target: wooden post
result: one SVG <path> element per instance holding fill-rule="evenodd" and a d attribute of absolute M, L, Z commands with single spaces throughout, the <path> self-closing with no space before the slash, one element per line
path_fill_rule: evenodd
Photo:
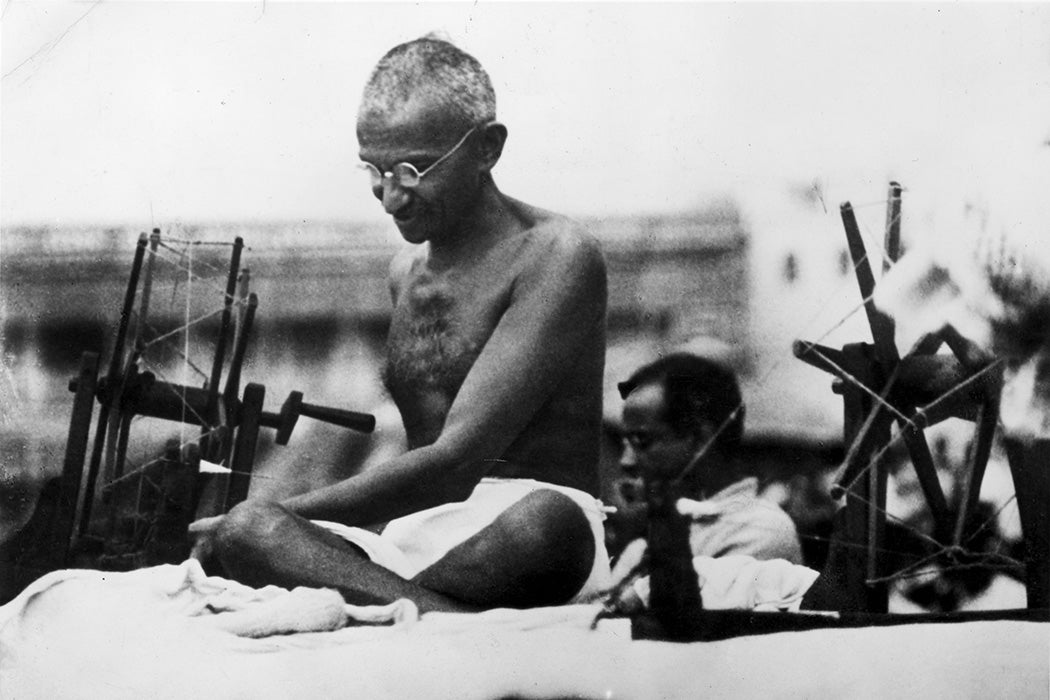
<path fill-rule="evenodd" d="M 233 247 L 227 277 L 223 309 L 210 378 L 207 385 L 208 391 L 208 399 L 204 416 L 206 423 L 203 427 L 201 445 L 202 455 L 207 460 L 217 462 L 223 458 L 221 441 L 212 437 L 211 430 L 222 422 L 222 418 L 218 415 L 218 406 L 221 374 L 226 355 L 226 348 L 231 325 L 233 305 L 236 299 L 235 295 L 243 243 L 243 238 L 236 237 Z"/>
<path fill-rule="evenodd" d="M 225 503 L 226 511 L 247 498 L 258 439 L 261 415 L 263 411 L 265 389 L 261 384 L 249 383 L 245 387 L 243 400 L 240 409 L 240 415 L 231 466 L 231 472 Z"/>
<path fill-rule="evenodd" d="M 113 408 L 119 409 L 120 397 L 120 384 L 124 369 L 121 364 L 124 360 L 124 348 L 130 318 L 132 313 L 142 267 L 148 241 L 146 234 L 142 233 L 138 240 L 123 304 L 120 319 L 107 373 L 105 380 L 108 386 L 108 399 L 101 404 L 90 461 L 88 465 L 87 490 L 84 500 L 84 514 L 80 523 L 80 534 L 85 533 L 89 522 L 104 449 L 107 441 L 106 437 L 110 413 Z"/>
<path fill-rule="evenodd" d="M 874 567 L 875 556 L 883 550 L 887 475 L 877 464 L 870 467 L 864 477 L 856 481 L 846 492 L 846 504 L 840 537 L 844 552 L 845 569 L 842 580 L 849 607 L 843 609 L 878 613 L 887 611 L 889 589 L 885 583 L 868 583 L 880 573 Z M 889 439 L 892 416 L 867 393 L 848 383 L 843 388 L 844 412 L 844 439 L 849 446 L 859 439 L 854 459 L 866 466 Z M 873 348 L 868 344 L 856 343 L 843 346 L 844 368 L 867 387 L 877 386 Z M 862 436 L 862 429 L 872 410 L 878 412 Z"/>
<path fill-rule="evenodd" d="M 86 352 L 82 354 L 80 369 L 76 381 L 74 401 L 67 440 L 61 484 L 59 509 L 53 531 L 54 539 L 50 548 L 64 566 L 69 564 L 71 554 L 81 529 L 79 523 L 85 512 L 85 498 L 88 489 L 85 480 L 85 465 L 97 380 L 99 357 L 97 353 Z"/>
<path fill-rule="evenodd" d="M 1004 443 L 1012 473 L 1024 540 L 1026 567 L 1025 576 L 1028 609 L 1041 609 L 1050 608 L 1050 507 L 1050 440 L 1038 440 L 1026 443 L 1007 438 Z"/>
<path fill-rule="evenodd" d="M 678 489 L 670 482 L 663 480 L 647 480 L 645 485 L 649 522 L 647 555 L 649 559 L 650 577 L 650 610 L 666 639 L 673 641 L 693 641 L 701 637 L 700 623 L 702 606 L 697 575 L 692 563 L 692 555 L 689 543 L 690 522 L 677 511 Z"/>

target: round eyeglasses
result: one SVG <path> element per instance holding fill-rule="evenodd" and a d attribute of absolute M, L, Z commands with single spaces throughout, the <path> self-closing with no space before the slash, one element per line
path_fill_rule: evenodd
<path fill-rule="evenodd" d="M 472 133 L 480 127 L 475 126 L 466 132 L 459 142 L 432 164 L 421 172 L 413 165 L 407 162 L 401 162 L 394 165 L 389 172 L 381 172 L 375 165 L 363 160 L 358 167 L 369 172 L 371 187 L 376 188 L 382 187 L 384 180 L 389 177 L 394 183 L 403 188 L 413 188 L 418 186 L 422 178 L 428 174 L 462 147 Z"/>

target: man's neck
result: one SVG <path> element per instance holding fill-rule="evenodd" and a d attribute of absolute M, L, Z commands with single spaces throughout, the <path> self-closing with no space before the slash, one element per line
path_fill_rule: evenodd
<path fill-rule="evenodd" d="M 691 498 L 699 500 L 705 500 L 711 498 L 730 485 L 735 483 L 744 477 L 732 462 L 716 453 L 709 453 L 695 469 L 693 473 L 685 477 L 686 490 Z"/>
<path fill-rule="evenodd" d="M 523 229 L 524 224 L 518 215 L 514 203 L 500 192 L 491 178 L 487 178 L 482 182 L 476 203 L 447 235 L 444 240 L 429 242 L 429 258 L 432 265 L 441 268 L 458 266 L 476 259 L 497 242 Z"/>

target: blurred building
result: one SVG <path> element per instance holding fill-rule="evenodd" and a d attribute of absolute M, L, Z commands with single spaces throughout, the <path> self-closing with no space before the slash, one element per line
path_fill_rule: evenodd
<path fill-rule="evenodd" d="M 813 374 L 790 355 L 791 291 L 809 264 L 802 251 L 755 250 L 750 225 L 734 202 L 720 201 L 686 214 L 592 219 L 585 222 L 604 245 L 609 271 L 609 345 L 606 417 L 613 431 L 604 465 L 607 488 L 616 477 L 614 429 L 621 403 L 612 388 L 635 368 L 664 351 L 686 348 L 724 360 L 740 373 L 748 406 L 747 446 L 773 479 L 789 480 L 792 474 L 826 466 L 838 446 L 837 409 L 826 375 Z M 172 226 L 161 232 L 172 248 L 162 248 L 155 267 L 148 337 L 171 332 L 171 340 L 152 350 L 149 361 L 157 374 L 177 383 L 202 384 L 204 373 L 187 371 L 182 358 L 187 353 L 198 367 L 209 368 L 219 321 L 213 317 L 194 324 L 188 340 L 176 329 L 221 307 L 229 246 L 183 245 L 178 241 L 231 242 L 238 235 L 246 242 L 241 266 L 250 269 L 251 288 L 261 300 L 243 378 L 266 385 L 268 410 L 276 411 L 289 391 L 299 390 L 310 402 L 378 413 L 381 417 L 377 440 L 397 439 L 396 414 L 392 417 L 377 373 L 391 306 L 385 280 L 388 262 L 401 241 L 388 224 L 301 223 L 297 224 Z M 71 403 L 67 383 L 86 349 L 109 355 L 138 232 L 127 228 L 66 230 L 11 227 L 3 232 L 0 264 L 3 298 L 4 415 L 0 449 L 5 474 L 54 475 L 60 468 Z M 307 437 L 312 427 L 304 419 L 296 430 Z M 838 258 L 830 258 L 831 273 L 836 274 Z M 186 269 L 194 271 L 194 280 L 187 282 Z M 770 333 L 771 322 L 783 331 Z"/>

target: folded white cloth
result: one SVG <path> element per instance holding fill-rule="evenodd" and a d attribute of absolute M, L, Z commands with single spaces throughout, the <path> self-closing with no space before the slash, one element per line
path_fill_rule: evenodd
<path fill-rule="evenodd" d="M 764 611 L 798 611 L 805 594 L 820 574 L 802 565 L 796 565 L 782 559 L 760 561 L 745 555 L 731 555 L 717 558 L 703 556 L 693 557 L 693 566 L 696 571 L 704 609 L 716 610 L 734 609 Z M 648 606 L 650 590 L 649 577 L 645 576 L 638 579 L 632 586 L 644 605 Z"/>
<path fill-rule="evenodd" d="M 693 557 L 693 566 L 697 573 L 703 607 L 712 610 L 734 609 L 764 611 L 798 611 L 805 594 L 820 575 L 815 570 L 780 559 L 761 561 L 745 555 L 731 555 L 717 558 L 703 556 Z M 638 578 L 633 585 L 634 590 L 643 604 L 648 606 L 650 591 L 649 576 Z"/>
<path fill-rule="evenodd" d="M 356 606 L 347 604 L 336 590 L 299 587 L 290 591 L 274 585 L 256 589 L 225 578 L 206 575 L 197 559 L 190 559 L 179 565 L 165 565 L 124 573 L 72 569 L 52 572 L 35 581 L 13 600 L 0 608 L 0 646 L 6 628 L 45 594 L 66 584 L 72 584 L 81 600 L 90 600 L 94 597 L 122 602 L 130 613 L 140 607 L 175 618 L 190 619 L 193 623 L 242 637 L 257 638 L 302 632 L 321 632 L 339 629 L 351 622 L 409 624 L 419 620 L 418 610 L 412 601 L 402 600 L 383 606 Z"/>

